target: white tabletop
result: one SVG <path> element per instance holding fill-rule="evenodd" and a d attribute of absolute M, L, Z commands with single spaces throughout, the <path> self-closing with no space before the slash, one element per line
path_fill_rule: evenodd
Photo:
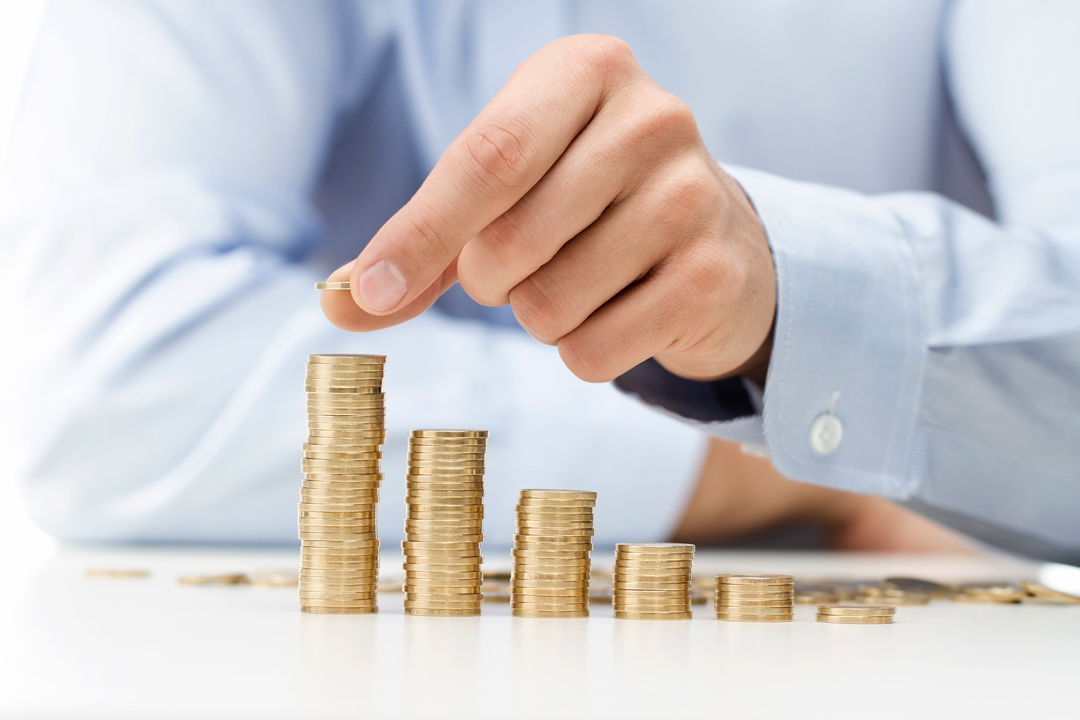
<path fill-rule="evenodd" d="M 922 607 L 900 607 L 894 626 L 838 626 L 815 623 L 813 606 L 797 607 L 795 622 L 775 624 L 725 623 L 712 618 L 710 606 L 699 606 L 692 622 L 614 621 L 609 606 L 595 607 L 591 618 L 582 620 L 512 619 L 507 605 L 486 604 L 480 618 L 427 618 L 402 616 L 399 595 L 384 595 L 376 616 L 305 616 L 298 611 L 295 589 L 180 586 L 179 574 L 297 567 L 295 551 L 148 549 L 63 550 L 13 578 L 4 590 L 0 628 L 0 719 L 253 718 L 612 718 L 696 716 L 744 718 L 936 717 L 1080 716 L 1080 606 L 959 604 L 943 601 Z M 822 576 L 871 579 L 899 573 L 949 581 L 1035 577 L 1038 566 L 996 558 L 703 552 L 695 560 L 696 571 L 784 571 L 805 579 Z M 152 577 L 141 580 L 95 580 L 85 577 L 88 568 L 147 568 Z"/>

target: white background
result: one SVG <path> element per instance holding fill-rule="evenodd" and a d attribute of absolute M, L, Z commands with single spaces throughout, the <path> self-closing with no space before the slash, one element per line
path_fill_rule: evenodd
<path fill-rule="evenodd" d="M 19 94 L 44 6 L 44 0 L 0 0 L 0 167 L 6 155 L 12 123 L 17 109 Z M 6 567 L 11 568 L 13 563 L 34 563 L 51 550 L 53 543 L 30 523 L 23 512 L 14 481 L 3 459 L 9 457 L 8 436 L 0 425 L 0 554 Z M 8 324 L 8 316 L 19 308 L 0 307 L 0 373 L 6 373 L 10 365 L 9 357 L 19 349 L 6 346 L 3 341 L 3 330 Z M 0 403 L 6 401 L 0 396 Z"/>

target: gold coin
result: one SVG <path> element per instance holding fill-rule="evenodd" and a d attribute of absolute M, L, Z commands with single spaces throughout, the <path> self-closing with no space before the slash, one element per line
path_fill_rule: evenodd
<path fill-rule="evenodd" d="M 362 529 L 367 532 L 374 532 L 377 522 L 376 518 L 355 518 L 351 519 L 345 518 L 330 519 L 320 518 L 298 518 L 298 524 L 301 529 L 306 530 L 320 532 L 326 532 L 325 528 L 341 528 L 346 529 L 351 532 L 357 529 Z"/>
<path fill-rule="evenodd" d="M 463 468 L 458 471 L 443 467 L 420 467 L 410 464 L 407 479 L 411 479 L 416 476 L 421 476 L 430 482 L 438 482 L 438 478 L 444 478 L 448 481 L 455 480 L 462 482 L 481 482 L 485 474 L 483 468 Z"/>
<path fill-rule="evenodd" d="M 364 462 L 377 461 L 381 460 L 382 452 L 376 452 L 353 453 L 337 452 L 322 452 L 306 451 L 303 459 L 323 461 L 335 461 Z"/>
<path fill-rule="evenodd" d="M 614 565 L 630 568 L 659 568 L 682 567 L 688 568 L 692 567 L 692 557 L 688 555 L 682 557 L 674 556 L 670 558 L 665 558 L 658 555 L 640 556 L 634 556 L 617 554 L 614 558 Z"/>
<path fill-rule="evenodd" d="M 317 600 L 339 600 L 372 599 L 377 592 L 376 583 L 371 580 L 352 583 L 332 583 L 312 582 L 301 579 L 298 588 L 299 597 L 306 600 L 312 599 Z"/>
<path fill-rule="evenodd" d="M 437 580 L 444 579 L 449 581 L 464 580 L 474 580 L 483 581 L 482 573 L 477 570 L 466 572 L 437 572 L 414 570 L 406 570 L 406 582 L 413 579 L 424 580 Z"/>
<path fill-rule="evenodd" d="M 537 576 L 529 579 L 545 579 L 545 577 L 560 577 L 568 579 L 576 579 L 582 577 L 590 577 L 588 565 L 570 566 L 538 565 L 536 566 L 528 566 L 526 570 L 519 567 L 515 567 L 514 572 L 514 576 L 524 579 L 526 575 Z"/>
<path fill-rule="evenodd" d="M 549 521 L 538 521 L 530 519 L 523 519 L 519 517 L 517 523 L 517 528 L 544 529 L 548 529 L 557 534 L 560 530 L 593 530 L 594 526 L 592 522 L 566 521 L 557 522 Z"/>
<path fill-rule="evenodd" d="M 580 549 L 584 547 L 592 547 L 592 534 L 571 535 L 555 534 L 543 535 L 539 534 L 535 535 L 524 533 L 518 533 L 514 535 L 515 546 L 524 549 L 542 549 L 546 547 L 557 547 L 561 549 Z"/>
<path fill-rule="evenodd" d="M 306 401 L 306 405 L 309 416 L 323 416 L 321 415 L 378 419 L 385 418 L 385 398 L 383 393 L 371 393 L 352 397 L 340 396 L 329 397 L 308 395 Z"/>
<path fill-rule="evenodd" d="M 444 534 L 448 535 L 459 534 L 479 534 L 483 532 L 483 520 L 446 521 L 406 521 L 404 527 L 406 534 L 410 536 L 417 534 Z"/>
<path fill-rule="evenodd" d="M 304 457 L 301 466 L 303 472 L 308 473 L 337 475 L 342 474 L 379 474 L 380 463 L 378 459 L 365 460 L 315 459 Z M 331 471 L 344 470 L 349 472 L 333 472 Z"/>
<path fill-rule="evenodd" d="M 545 537 L 554 535 L 561 537 L 580 537 L 591 538 L 595 533 L 592 527 L 584 528 L 559 528 L 554 532 L 546 528 L 538 528 L 519 524 L 517 528 L 517 535 L 524 537 L 529 537 L 538 536 Z"/>
<path fill-rule="evenodd" d="M 377 562 L 380 545 L 378 540 L 374 540 L 361 547 L 351 546 L 344 546 L 337 544 L 327 547 L 314 546 L 310 543 L 302 543 L 301 550 L 301 556 L 317 555 L 329 561 L 357 561 L 362 559 Z M 332 545 L 329 543 L 324 543 L 320 542 L 319 545 Z"/>
<path fill-rule="evenodd" d="M 824 614 L 855 616 L 867 616 L 894 615 L 897 607 L 885 605 L 861 605 L 857 606 L 849 605 L 820 605 L 817 613 Z"/>
<path fill-rule="evenodd" d="M 461 610 L 418 608 L 405 608 L 403 613 L 407 615 L 435 617 L 469 617 L 478 616 L 481 614 L 479 606 L 475 609 Z"/>
<path fill-rule="evenodd" d="M 477 579 L 456 580 L 438 579 L 430 579 L 411 577 L 405 580 L 405 591 L 410 592 L 436 594 L 470 594 L 480 592 L 481 581 Z"/>
<path fill-rule="evenodd" d="M 511 581 L 512 586 L 518 588 L 566 588 L 587 589 L 590 584 L 590 579 L 586 577 L 572 578 L 563 577 L 555 578 L 525 578 L 515 576 Z"/>
<path fill-rule="evenodd" d="M 715 576 L 717 584 L 741 585 L 793 585 L 794 581 L 793 576 L 786 575 L 764 574 L 724 574 Z"/>
<path fill-rule="evenodd" d="M 403 551 L 414 551 L 433 550 L 450 551 L 473 550 L 477 549 L 476 544 L 471 542 L 456 541 L 444 542 L 418 542 L 405 540 L 401 543 Z"/>
<path fill-rule="evenodd" d="M 379 541 L 375 539 L 354 540 L 350 541 L 338 540 L 332 540 L 321 538 L 301 538 L 304 545 L 309 549 L 320 554 L 335 550 L 340 550 L 342 555 L 372 550 L 376 554 L 379 547 Z M 362 537 L 359 533 L 356 537 Z M 350 535 L 346 537 L 354 537 Z"/>
<path fill-rule="evenodd" d="M 359 573 L 363 572 L 378 573 L 379 569 L 379 561 L 373 556 L 366 557 L 361 556 L 344 560 L 337 556 L 322 556 L 315 554 L 308 554 L 301 557 L 301 569 L 306 572 L 320 573 L 324 572 Z"/>
<path fill-rule="evenodd" d="M 597 496 L 597 492 L 589 491 L 561 490 L 550 489 L 522 489 L 519 497 L 528 498 L 554 500 L 590 500 L 595 501 Z"/>
<path fill-rule="evenodd" d="M 409 511 L 430 513 L 446 511 L 450 512 L 449 508 L 456 508 L 456 512 L 484 512 L 484 506 L 480 498 L 474 497 L 407 497 L 406 507 Z"/>
<path fill-rule="evenodd" d="M 193 575 L 181 576 L 177 579 L 180 584 L 191 585 L 203 585 L 216 584 L 229 585 L 244 584 L 248 582 L 247 575 L 242 573 L 232 573 L 228 574 L 200 575 Z"/>
<path fill-rule="evenodd" d="M 1021 581 L 1020 585 L 1022 590 L 1034 597 L 1046 599 L 1068 604 L 1080 604 L 1080 597 L 1056 590 L 1035 582 L 1029 581 Z"/>
<path fill-rule="evenodd" d="M 429 504 L 455 504 L 478 505 L 482 503 L 484 493 L 480 491 L 464 490 L 460 491 L 419 489 L 407 488 L 406 495 L 406 501 L 416 501 L 423 505 L 425 500 Z M 437 500 L 443 502 L 432 502 Z"/>
<path fill-rule="evenodd" d="M 454 519 L 461 519 L 484 518 L 485 510 L 483 504 L 416 504 L 406 503 L 407 518 L 422 519 L 437 519 L 441 518 Z"/>
<path fill-rule="evenodd" d="M 563 611 L 538 611 L 518 609 L 514 609 L 511 614 L 517 618 L 544 619 L 553 619 L 588 618 L 589 614 L 588 610 Z"/>
<path fill-rule="evenodd" d="M 148 570 L 142 569 L 95 568 L 88 568 L 85 573 L 87 578 L 104 579 L 138 579 L 150 577 L 152 573 Z"/>
<path fill-rule="evenodd" d="M 523 505 L 518 504 L 514 506 L 516 515 L 543 520 L 549 519 L 554 520 L 564 519 L 579 520 L 588 520 L 594 518 L 594 508 L 580 506 L 568 508 L 548 508 L 547 506 Z"/>
<path fill-rule="evenodd" d="M 304 545 L 301 549 L 301 560 L 305 563 L 324 563 L 332 567 L 359 567 L 370 564 L 377 568 L 379 563 L 379 547 L 367 547 L 356 550 L 342 551 L 326 548 L 314 548 Z"/>
<path fill-rule="evenodd" d="M 481 437 L 409 437 L 408 442 L 409 448 L 428 449 L 453 448 L 472 449 L 471 452 L 480 452 L 487 447 L 487 440 Z"/>
<path fill-rule="evenodd" d="M 349 354 L 322 353 L 318 354 L 309 354 L 308 363 L 351 364 L 383 364 L 386 360 L 386 356 L 382 355 L 368 354 Z"/>
<path fill-rule="evenodd" d="M 484 447 L 474 446 L 460 446 L 454 447 L 432 446 L 410 446 L 407 457 L 411 459 L 424 460 L 443 459 L 469 461 L 483 461 L 487 455 Z"/>
<path fill-rule="evenodd" d="M 308 393 L 308 398 L 317 397 L 333 397 L 341 395 L 352 396 L 377 395 L 382 395 L 382 384 L 366 385 L 319 385 L 306 382 L 303 386 L 303 392 Z"/>
<path fill-rule="evenodd" d="M 482 503 L 484 488 L 482 476 L 474 476 L 462 478 L 435 476 L 419 476 L 423 479 L 417 479 L 417 476 L 409 476 L 406 480 L 406 493 L 445 493 L 447 497 L 456 499 L 464 497 L 472 499 L 477 503 Z"/>
<path fill-rule="evenodd" d="M 460 556 L 406 556 L 405 569 L 425 569 L 431 571 L 441 567 L 459 566 L 465 568 L 478 568 L 482 561 L 482 556 Z"/>
<path fill-rule="evenodd" d="M 406 609 L 465 609 L 474 608 L 478 609 L 483 597 L 478 594 L 470 596 L 461 596 L 461 600 L 448 601 L 431 599 L 429 595 L 417 595 L 411 596 L 407 592 L 403 604 Z"/>
<path fill-rule="evenodd" d="M 828 614 L 817 614 L 815 619 L 819 622 L 837 624 L 889 624 L 893 623 L 893 617 L 888 615 L 868 616 L 851 616 Z"/>
<path fill-rule="evenodd" d="M 658 581 L 616 581 L 611 584 L 615 590 L 680 590 L 684 592 L 689 592 L 691 588 L 689 581 L 674 581 L 670 582 Z"/>
<path fill-rule="evenodd" d="M 652 554 L 668 555 L 673 553 L 682 554 L 693 554 L 695 548 L 695 544 L 685 543 L 621 543 L 616 545 L 616 553 L 643 554 L 654 553 Z"/>
<path fill-rule="evenodd" d="M 614 606 L 619 609 L 637 610 L 644 609 L 675 608 L 690 610 L 690 600 L 688 596 L 678 597 L 640 597 L 615 593 L 612 598 Z"/>
<path fill-rule="evenodd" d="M 488 430 L 451 430 L 429 429 L 422 430 L 413 430 L 411 433 L 411 438 L 475 438 L 479 439 L 488 437 Z"/>
<path fill-rule="evenodd" d="M 382 392 L 383 373 L 357 374 L 320 373 L 308 372 L 305 378 L 305 386 L 315 388 L 314 392 L 336 387 L 349 388 L 362 388 Z"/>
<path fill-rule="evenodd" d="M 593 519 L 585 517 L 561 517 L 556 516 L 538 517 L 534 515 L 524 515 L 518 514 L 516 518 L 516 525 L 521 526 L 541 528 L 551 528 L 554 530 L 564 527 L 591 528 L 595 527 Z"/>
<path fill-rule="evenodd" d="M 653 569 L 647 572 L 622 568 L 615 568 L 612 576 L 614 580 L 621 582 L 646 581 L 685 581 L 690 582 L 693 574 L 685 568 Z"/>
<path fill-rule="evenodd" d="M 364 491 L 377 490 L 383 480 L 383 473 L 376 473 L 356 474 L 352 475 L 331 473 L 306 473 L 301 489 L 320 490 Z"/>
<path fill-rule="evenodd" d="M 377 614 L 378 610 L 377 603 L 373 602 L 365 606 L 355 606 L 347 608 L 332 608 L 312 607 L 301 604 L 301 612 L 309 614 L 338 614 L 342 615 L 349 614 Z"/>
<path fill-rule="evenodd" d="M 549 597 L 533 599 L 513 595 L 508 603 L 512 609 L 518 609 L 532 611 L 577 611 L 588 610 L 589 606 L 588 600 L 586 596 L 577 597 L 559 598 Z"/>
<path fill-rule="evenodd" d="M 369 583 L 375 580 L 379 573 L 378 568 L 354 568 L 346 570 L 329 570 L 321 568 L 311 568 L 302 566 L 299 577 L 302 582 L 337 583 Z"/>
<path fill-rule="evenodd" d="M 381 421 L 369 421 L 352 417 L 334 416 L 341 419 L 336 419 L 324 417 L 309 419 L 307 425 L 308 431 L 339 431 L 367 433 L 372 432 L 385 433 L 385 423 Z"/>
<path fill-rule="evenodd" d="M 526 580 L 527 581 L 538 581 L 559 580 L 588 581 L 592 578 L 589 572 L 547 572 L 519 571 L 515 570 L 512 574 L 512 581 Z"/>
<path fill-rule="evenodd" d="M 555 561 L 570 560 L 588 560 L 591 553 L 587 550 L 536 549 L 528 549 L 516 547 L 511 550 L 511 555 L 516 558 L 520 558 L 524 562 L 530 562 L 536 560 L 551 560 Z"/>
<path fill-rule="evenodd" d="M 550 501 L 527 498 L 519 498 L 519 506 L 539 512 L 557 512 L 561 510 L 565 510 L 569 512 L 580 512 L 594 508 L 594 504 L 591 504 L 587 501 Z"/>
<path fill-rule="evenodd" d="M 316 505 L 312 506 L 307 504 L 301 503 L 299 513 L 301 519 L 307 518 L 313 520 L 356 520 L 375 519 L 377 514 L 373 507 L 369 510 L 344 511 L 336 512 L 323 510 L 321 505 Z M 304 508 L 314 507 L 318 509 L 306 509 Z"/>
<path fill-rule="evenodd" d="M 790 622 L 794 620 L 794 614 L 782 615 L 751 615 L 731 613 L 722 613 L 718 611 L 716 615 L 718 620 L 737 622 Z"/>
<path fill-rule="evenodd" d="M 346 513 L 354 511 L 374 511 L 376 505 L 374 501 L 361 502 L 357 501 L 353 502 L 340 498 L 329 500 L 307 497 L 302 492 L 302 501 L 299 505 L 303 508 L 315 508 L 320 511 L 327 512 L 331 512 Z"/>
<path fill-rule="evenodd" d="M 346 376 L 355 375 L 365 376 L 370 375 L 382 376 L 386 366 L 377 364 L 371 365 L 346 365 L 319 363 L 306 363 L 305 368 L 306 372 L 309 377 L 313 374 L 328 375 L 342 375 Z"/>
<path fill-rule="evenodd" d="M 714 587 L 715 593 L 737 595 L 741 597 L 770 597 L 775 596 L 794 597 L 796 593 L 792 586 L 772 585 L 746 586 L 719 584 Z"/>
<path fill-rule="evenodd" d="M 659 613 L 635 611 L 622 611 L 616 610 L 614 613 L 614 618 L 622 620 L 690 620 L 693 616 L 692 612 L 663 613 Z"/>
<path fill-rule="evenodd" d="M 315 289 L 318 291 L 349 291 L 351 288 L 351 282 L 321 282 L 315 284 Z"/>

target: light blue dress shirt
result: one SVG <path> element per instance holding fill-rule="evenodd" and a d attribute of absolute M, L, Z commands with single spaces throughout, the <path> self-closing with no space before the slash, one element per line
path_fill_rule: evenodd
<path fill-rule="evenodd" d="M 682 2 L 55 2 L 46 14 L 1 189 L 3 300 L 24 310 L 8 335 L 25 360 L 9 404 L 22 451 L 17 459 L 30 509 L 44 527 L 64 537 L 284 541 L 295 537 L 296 466 L 303 430 L 302 359 L 307 352 L 384 352 L 389 356 L 387 485 L 380 511 L 384 538 L 400 536 L 404 438 L 414 426 L 480 426 L 492 430 L 487 538 L 509 542 L 515 491 L 524 485 L 597 488 L 601 541 L 661 537 L 680 514 L 701 458 L 696 427 L 766 450 L 779 471 L 798 480 L 894 498 L 1009 546 L 1064 559 L 1080 557 L 1080 47 L 1080 2 L 814 0 Z M 669 413 L 653 413 L 609 387 L 581 384 L 500 312 L 478 308 L 456 290 L 414 323 L 360 337 L 336 331 L 322 319 L 311 283 L 345 261 L 416 188 L 444 148 L 496 93 L 516 65 L 550 39 L 577 32 L 600 32 L 625 38 L 648 73 L 693 108 L 707 146 L 746 188 L 766 227 L 780 280 L 774 351 L 763 396 L 739 382 L 685 383 L 648 364 L 621 380 L 623 387 Z"/>

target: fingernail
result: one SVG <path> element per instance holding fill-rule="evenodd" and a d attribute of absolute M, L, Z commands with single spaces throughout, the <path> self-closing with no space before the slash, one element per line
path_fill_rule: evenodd
<path fill-rule="evenodd" d="M 407 292 L 407 288 L 404 277 L 398 269 L 388 261 L 382 260 L 371 266 L 362 274 L 359 284 L 360 296 L 366 306 L 377 312 L 384 312 L 395 308 Z"/>

